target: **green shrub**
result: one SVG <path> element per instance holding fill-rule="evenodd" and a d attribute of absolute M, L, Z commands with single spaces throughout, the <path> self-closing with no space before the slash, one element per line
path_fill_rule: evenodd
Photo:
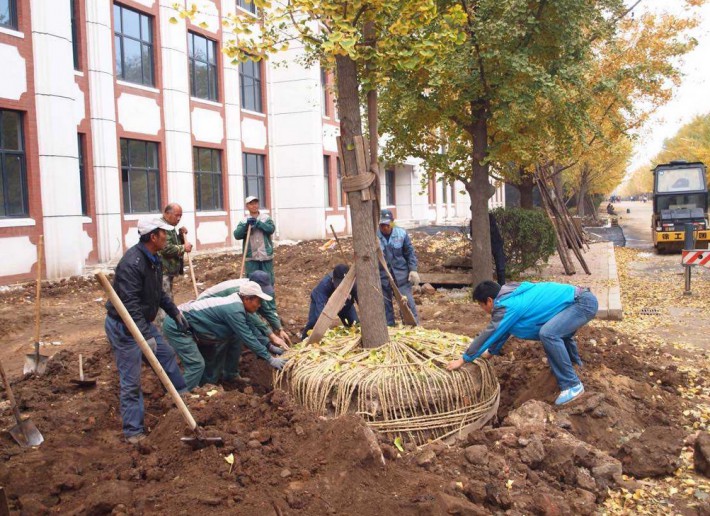
<path fill-rule="evenodd" d="M 506 269 L 507 276 L 513 278 L 517 277 L 523 272 L 532 268 L 538 269 L 556 252 L 556 238 L 553 225 L 543 210 L 538 209 L 532 210 L 517 208 L 498 208 L 492 211 L 504 242 L 504 248 L 507 260 Z"/>

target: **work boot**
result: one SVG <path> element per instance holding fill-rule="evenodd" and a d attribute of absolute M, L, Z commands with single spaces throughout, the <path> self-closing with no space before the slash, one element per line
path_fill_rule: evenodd
<path fill-rule="evenodd" d="M 140 433 L 127 437 L 126 436 L 126 441 L 131 444 L 136 445 L 138 444 L 146 438 L 146 436 L 144 433 Z"/>

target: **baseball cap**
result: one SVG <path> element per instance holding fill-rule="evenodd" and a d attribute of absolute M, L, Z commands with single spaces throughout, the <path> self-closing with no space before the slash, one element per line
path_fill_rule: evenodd
<path fill-rule="evenodd" d="M 163 229 L 168 231 L 175 229 L 161 218 L 159 217 L 147 217 L 139 220 L 137 228 L 140 235 L 145 235 L 157 229 Z"/>
<path fill-rule="evenodd" d="M 333 270 L 332 277 L 334 286 L 337 288 L 340 284 L 346 275 L 349 271 L 349 267 L 344 264 L 338 264 Z"/>
<path fill-rule="evenodd" d="M 380 224 L 389 224 L 393 222 L 394 221 L 394 217 L 391 210 L 387 209 L 386 209 L 381 210 L 379 225 Z"/>
<path fill-rule="evenodd" d="M 260 285 L 253 281 L 249 281 L 244 284 L 240 286 L 239 294 L 242 296 L 256 296 L 264 300 L 269 301 L 273 299 L 271 296 L 264 293 L 261 288 Z"/>
<path fill-rule="evenodd" d="M 261 270 L 253 271 L 249 276 L 249 280 L 259 285 L 264 293 L 272 297 L 274 293 L 274 288 L 271 283 L 271 279 L 270 275 L 266 272 Z"/>
<path fill-rule="evenodd" d="M 256 197 L 254 196 L 247 196 L 245 200 L 245 204 L 249 204 L 251 202 L 256 200 L 256 201 L 260 200 Z"/>

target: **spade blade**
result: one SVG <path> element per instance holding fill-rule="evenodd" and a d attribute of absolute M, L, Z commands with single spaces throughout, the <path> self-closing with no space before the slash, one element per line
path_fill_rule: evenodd
<path fill-rule="evenodd" d="M 21 447 L 38 446 L 43 443 L 44 439 L 41 433 L 30 419 L 26 419 L 9 429 L 9 433 Z"/>

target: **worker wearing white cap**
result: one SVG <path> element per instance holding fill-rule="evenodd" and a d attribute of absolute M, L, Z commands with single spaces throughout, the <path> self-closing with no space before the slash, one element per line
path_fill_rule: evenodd
<path fill-rule="evenodd" d="M 168 314 L 173 325 L 186 333 L 190 329 L 189 324 L 162 287 L 162 264 L 158 252 L 166 246 L 167 238 L 166 232 L 174 228 L 159 217 L 141 219 L 138 223 L 139 242 L 126 251 L 116 268 L 113 286 L 118 296 L 175 387 L 180 392 L 185 391 L 186 385 L 177 363 L 174 350 L 164 341 L 163 336 L 153 323 L 160 307 Z M 128 442 L 136 444 L 144 438 L 144 410 L 141 386 L 141 372 L 142 352 L 111 302 L 107 300 L 106 307 L 105 331 L 114 352 L 120 381 L 120 409 L 123 422 L 123 432 Z"/>
<path fill-rule="evenodd" d="M 285 360 L 274 356 L 283 353 L 282 349 L 268 343 L 249 320 L 248 314 L 254 314 L 259 308 L 262 300 L 269 301 L 273 298 L 265 293 L 256 282 L 246 281 L 240 285 L 239 292 L 225 297 L 211 297 L 199 299 L 182 304 L 179 308 L 191 326 L 191 334 L 182 332 L 172 320 L 167 318 L 163 326 L 163 331 L 170 344 L 181 358 L 187 388 L 191 390 L 200 385 L 208 383 L 213 384 L 221 380 L 236 380 L 239 376 L 239 361 L 243 345 L 247 346 L 256 356 L 265 360 L 274 368 L 279 369 L 283 367 Z"/>
<path fill-rule="evenodd" d="M 244 240 L 243 249 L 246 253 L 245 276 L 248 276 L 259 269 L 270 274 L 272 286 L 275 281 L 273 266 L 273 251 L 272 236 L 275 231 L 275 225 L 270 216 L 259 211 L 259 199 L 254 196 L 248 196 L 244 202 L 249 213 L 237 226 L 233 234 L 235 239 Z M 249 232 L 249 242 L 246 242 L 246 237 Z M 252 231 L 247 231 L 250 226 Z"/>

